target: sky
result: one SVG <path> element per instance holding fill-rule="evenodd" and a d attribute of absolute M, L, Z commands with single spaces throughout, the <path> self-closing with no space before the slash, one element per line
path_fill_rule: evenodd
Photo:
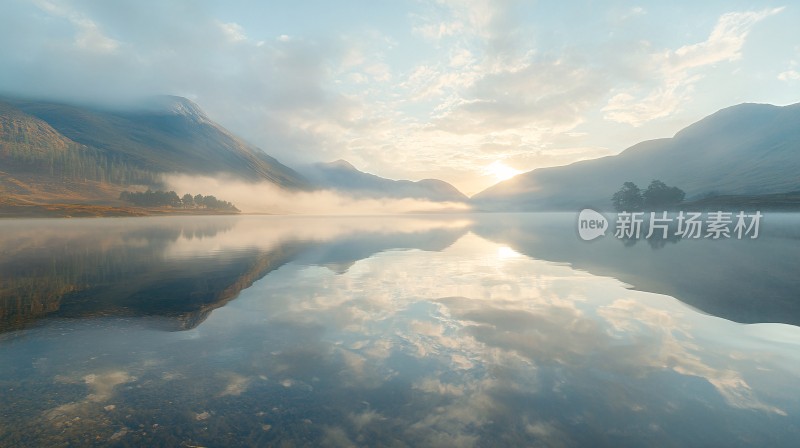
<path fill-rule="evenodd" d="M 5 0 L 0 19 L 0 94 L 116 105 L 154 94 L 182 95 L 198 103 L 208 116 L 290 166 L 345 159 L 361 170 L 396 179 L 440 178 L 471 195 L 519 172 L 615 154 L 640 141 L 671 136 L 684 127 L 720 109 L 745 102 L 785 105 L 800 102 L 800 4 L 784 1 L 565 1 L 557 2 L 500 0 L 378 1 L 157 1 Z"/>

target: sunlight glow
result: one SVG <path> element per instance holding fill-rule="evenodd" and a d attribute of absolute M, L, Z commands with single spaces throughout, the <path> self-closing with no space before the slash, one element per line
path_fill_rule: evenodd
<path fill-rule="evenodd" d="M 506 246 L 501 246 L 497 248 L 497 255 L 498 259 L 504 260 L 506 259 L 519 257 L 521 255 L 514 250 Z"/>
<path fill-rule="evenodd" d="M 488 176 L 492 176 L 498 181 L 503 181 L 511 178 L 523 172 L 508 166 L 500 161 L 495 161 L 489 165 L 484 168 L 484 173 Z"/>

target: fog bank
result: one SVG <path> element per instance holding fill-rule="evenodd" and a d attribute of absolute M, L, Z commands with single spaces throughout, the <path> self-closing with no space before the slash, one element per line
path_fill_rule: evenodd
<path fill-rule="evenodd" d="M 177 174 L 164 176 L 164 181 L 168 188 L 175 191 L 180 195 L 187 193 L 193 194 L 214 195 L 219 199 L 231 202 L 244 213 L 298 214 L 307 215 L 376 215 L 387 214 L 464 212 L 470 210 L 469 205 L 461 202 L 437 202 L 410 198 L 406 199 L 386 198 L 376 199 L 356 198 L 333 190 L 301 191 L 288 191 L 269 183 L 249 183 L 225 177 L 194 176 Z"/>

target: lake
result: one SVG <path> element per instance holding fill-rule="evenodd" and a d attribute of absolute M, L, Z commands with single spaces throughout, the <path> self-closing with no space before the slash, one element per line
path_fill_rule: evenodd
<path fill-rule="evenodd" d="M 588 243 L 577 238 L 575 214 L 488 214 L 366 217 L 238 216 L 25 220 L 0 220 L 0 446 L 555 446 L 798 446 L 800 425 L 800 215 L 766 214 L 758 239 L 623 241 L 609 235 Z"/>

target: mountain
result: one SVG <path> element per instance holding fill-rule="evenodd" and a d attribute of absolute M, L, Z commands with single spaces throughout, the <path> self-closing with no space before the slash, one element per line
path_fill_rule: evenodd
<path fill-rule="evenodd" d="M 627 149 L 618 155 L 578 162 L 565 166 L 539 169 L 524 173 L 487 189 L 472 197 L 473 206 L 481 210 L 525 211 L 530 210 L 573 210 L 585 207 L 609 210 L 611 197 L 625 181 L 632 181 L 644 189 L 654 178 L 683 189 L 689 199 L 713 195 L 756 195 L 800 191 L 800 103 L 782 107 L 763 104 L 743 104 L 723 109 L 681 130 L 673 137 L 642 142 Z"/>
<path fill-rule="evenodd" d="M 223 174 L 249 181 L 267 181 L 288 189 L 309 189 L 309 184 L 299 174 L 257 148 L 243 141 L 207 117 L 197 105 L 185 98 L 170 96 L 159 96 L 123 110 L 65 104 L 56 102 L 7 98 L 0 100 L 0 169 L 4 176 L 2 183 L 6 190 L 16 185 L 51 183 L 62 184 L 71 181 L 91 181 L 119 185 L 157 185 L 161 174 L 172 173 L 213 176 Z"/>
<path fill-rule="evenodd" d="M 418 181 L 400 180 L 391 180 L 360 171 L 344 159 L 329 163 L 317 163 L 300 169 L 301 173 L 313 183 L 320 188 L 336 190 L 360 198 L 409 198 L 425 200 L 449 202 L 467 202 L 469 198 L 449 183 L 436 179 L 426 179 Z"/>

